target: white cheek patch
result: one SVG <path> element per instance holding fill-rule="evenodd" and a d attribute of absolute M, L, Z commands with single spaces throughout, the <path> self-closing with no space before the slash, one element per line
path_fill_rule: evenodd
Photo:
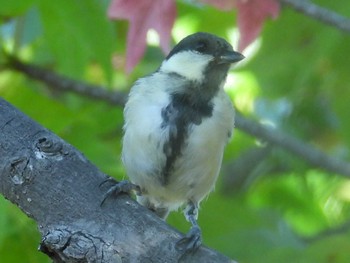
<path fill-rule="evenodd" d="M 203 80 L 203 74 L 206 67 L 214 58 L 214 57 L 210 55 L 202 54 L 192 51 L 184 51 L 175 54 L 161 64 L 160 71 L 167 73 L 176 73 L 190 80 L 199 81 Z"/>

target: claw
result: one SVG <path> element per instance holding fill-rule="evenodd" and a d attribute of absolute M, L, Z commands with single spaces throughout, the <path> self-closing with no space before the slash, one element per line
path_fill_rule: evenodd
<path fill-rule="evenodd" d="M 201 230 L 198 225 L 194 225 L 187 234 L 176 243 L 176 249 L 181 252 L 184 252 L 184 254 L 192 253 L 196 252 L 202 243 Z"/>
<path fill-rule="evenodd" d="M 104 197 L 100 205 L 100 206 L 104 206 L 103 205 L 107 198 L 108 198 L 113 195 L 113 196 L 117 196 L 123 193 L 125 193 L 129 194 L 134 191 L 137 193 L 135 194 L 140 194 L 141 192 L 140 187 L 134 184 L 129 181 L 125 180 L 122 181 L 118 182 L 117 182 L 112 186 L 109 189 L 104 196 Z M 110 181 L 115 182 L 113 178 L 108 178 L 99 185 L 101 186 L 105 183 Z"/>
<path fill-rule="evenodd" d="M 179 251 L 183 252 L 181 258 L 187 255 L 188 254 L 196 252 L 201 245 L 202 243 L 202 239 L 201 230 L 197 222 L 198 212 L 198 203 L 190 201 L 187 206 L 185 210 L 185 215 L 186 219 L 190 222 L 192 226 L 189 232 L 182 238 L 177 242 L 175 247 Z"/>
<path fill-rule="evenodd" d="M 112 184 L 119 183 L 112 177 L 108 177 L 108 178 L 102 181 L 99 185 L 99 187 L 100 187 L 106 183 L 109 182 L 114 183 Z"/>

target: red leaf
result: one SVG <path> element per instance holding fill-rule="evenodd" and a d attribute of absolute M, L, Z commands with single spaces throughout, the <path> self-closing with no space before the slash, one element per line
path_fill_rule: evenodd
<path fill-rule="evenodd" d="M 142 57 L 145 51 L 146 45 L 146 38 L 148 30 L 152 28 L 156 30 L 160 37 L 160 45 L 163 51 L 167 54 L 170 50 L 170 44 L 171 32 L 176 16 L 176 9 L 175 0 L 113 0 L 108 11 L 108 16 L 112 19 L 125 19 L 129 20 L 129 28 L 127 40 L 126 71 L 129 72 L 132 70 Z"/>
<path fill-rule="evenodd" d="M 238 50 L 243 51 L 249 44 L 255 40 L 260 33 L 264 22 L 269 17 L 273 18 L 277 18 L 279 11 L 279 3 L 275 0 L 236 0 L 236 6 L 238 10 L 238 15 L 237 22 L 240 34 L 240 37 L 238 45 Z"/>

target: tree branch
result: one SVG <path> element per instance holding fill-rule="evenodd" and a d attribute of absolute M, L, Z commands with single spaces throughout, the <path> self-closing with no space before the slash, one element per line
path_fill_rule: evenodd
<path fill-rule="evenodd" d="M 8 61 L 4 68 L 9 68 L 17 71 L 26 75 L 26 76 L 44 83 L 50 87 L 56 90 L 64 92 L 73 92 L 93 99 L 97 99 L 102 100 L 115 105 L 122 106 L 125 104 L 127 95 L 124 93 L 115 91 L 111 91 L 104 87 L 89 84 L 78 81 L 62 76 L 51 71 L 31 64 L 27 64 L 22 62 L 16 58 L 11 56 L 7 55 Z"/>
<path fill-rule="evenodd" d="M 350 19 L 340 15 L 337 13 L 328 9 L 324 8 L 312 3 L 308 0 L 278 0 L 282 3 L 285 4 L 298 11 L 306 15 L 333 27 L 334 27 L 344 32 L 350 33 Z"/>
<path fill-rule="evenodd" d="M 283 148 L 293 154 L 300 157 L 313 166 L 321 168 L 333 173 L 336 173 L 350 178 L 350 163 L 337 159 L 322 152 L 309 144 L 289 135 L 268 126 L 264 126 L 246 118 L 245 118 L 240 114 L 236 114 L 236 126 L 240 129 L 253 136 L 262 139 L 271 144 L 276 145 Z"/>
<path fill-rule="evenodd" d="M 42 238 L 40 250 L 50 256 L 56 262 L 177 262 L 181 255 L 175 248 L 176 242 L 182 235 L 172 228 L 154 214 L 126 195 L 121 195 L 114 199 L 110 197 L 101 208 L 101 201 L 108 188 L 108 184 L 100 184 L 108 177 L 93 165 L 79 152 L 73 147 L 17 110 L 0 97 L 0 193 L 19 207 L 30 217 L 37 222 Z M 234 262 L 228 258 L 203 246 L 195 253 L 182 258 L 183 262 Z"/>
<path fill-rule="evenodd" d="M 302 240 L 308 243 L 311 243 L 316 242 L 320 240 L 325 240 L 323 239 L 328 238 L 337 235 L 348 235 L 348 233 L 350 230 L 350 221 L 345 221 L 345 222 L 338 226 L 328 229 L 325 230 L 313 236 L 307 237 L 301 237 Z"/>
<path fill-rule="evenodd" d="M 237 114 L 235 121 L 237 128 L 251 135 L 261 139 L 273 145 L 278 146 L 303 159 L 311 165 L 346 177 L 350 177 L 350 164 L 341 160 L 332 157 L 315 148 L 315 147 L 292 136 L 271 128 L 266 127 L 254 121 L 248 119 L 239 114 Z M 55 73 L 31 64 L 26 64 L 16 59 L 12 58 L 8 66 L 11 68 L 23 73 L 29 77 L 45 83 L 49 86 L 58 90 L 65 91 L 71 91 L 86 96 L 90 98 L 102 100 L 117 106 L 123 106 L 126 100 L 126 94 L 121 92 L 111 91 L 98 86 L 89 85 L 84 83 L 68 79 Z"/>

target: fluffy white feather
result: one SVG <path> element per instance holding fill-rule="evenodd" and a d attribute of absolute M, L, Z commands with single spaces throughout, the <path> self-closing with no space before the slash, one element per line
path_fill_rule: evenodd
<path fill-rule="evenodd" d="M 164 186 L 158 178 L 166 158 L 163 152 L 164 143 L 168 140 L 169 131 L 161 129 L 162 118 L 161 110 L 169 104 L 170 99 L 168 91 L 168 86 L 175 87 L 182 84 L 180 79 L 169 80 L 167 74 L 161 71 L 138 81 L 131 90 L 125 109 L 125 133 L 123 141 L 123 160 L 130 180 L 145 190 L 144 194 L 155 207 L 166 207 L 173 210 L 190 200 L 198 203 L 212 190 L 220 169 L 224 149 L 233 128 L 234 112 L 231 101 L 221 87 L 219 93 L 211 100 L 214 106 L 212 117 L 204 119 L 200 125 L 192 125 L 187 143 L 182 152 L 182 156 L 176 162 L 174 166 L 175 173 L 171 176 L 169 183 Z"/>
<path fill-rule="evenodd" d="M 204 55 L 195 51 L 187 50 L 175 54 L 167 60 L 162 63 L 160 70 L 166 73 L 175 73 L 180 75 L 184 77 L 189 80 L 199 81 L 203 79 L 203 75 L 205 68 L 208 64 L 214 57 L 210 55 Z"/>

